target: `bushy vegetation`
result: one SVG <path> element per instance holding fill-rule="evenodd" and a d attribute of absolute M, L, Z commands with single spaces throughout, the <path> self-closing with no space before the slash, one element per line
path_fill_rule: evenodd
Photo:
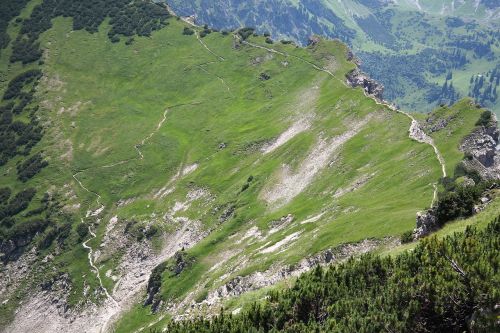
<path fill-rule="evenodd" d="M 473 210 L 476 203 L 485 189 L 485 183 L 472 186 L 458 186 L 452 190 L 450 190 L 440 194 L 436 208 L 436 216 L 440 225 L 442 225 L 447 222 L 460 217 L 470 217 L 474 212 Z"/>
<path fill-rule="evenodd" d="M 3 255 L 0 259 L 5 262 L 17 259 L 28 245 L 32 244 L 33 239 L 37 238 L 36 246 L 41 250 L 49 248 L 56 240 L 59 247 L 63 248 L 66 240 L 71 235 L 72 218 L 69 214 L 62 211 L 59 203 L 57 199 L 50 197 L 47 193 L 40 199 L 40 205 L 36 208 L 26 212 L 26 209 L 36 201 L 34 199 L 36 192 L 34 188 L 28 188 L 19 192 L 8 201 L 4 200 L 0 202 L 0 251 Z M 8 188 L 1 188 L 0 193 L 5 199 L 11 190 Z"/>
<path fill-rule="evenodd" d="M 0 204 L 3 204 L 7 202 L 10 197 L 12 191 L 11 190 L 9 187 L 3 187 L 1 188 L 0 189 Z"/>
<path fill-rule="evenodd" d="M 0 9 L 0 50 L 6 48 L 10 41 L 10 38 L 7 32 L 7 28 L 10 21 L 14 18 L 19 15 L 20 11 L 25 7 L 29 0 L 3 0 Z"/>
<path fill-rule="evenodd" d="M 194 34 L 194 30 L 188 27 L 184 27 L 183 31 L 183 35 L 192 35 Z"/>
<path fill-rule="evenodd" d="M 213 30 L 208 27 L 208 25 L 204 25 L 203 29 L 199 34 L 200 38 L 203 38 L 209 34 L 212 33 Z"/>
<path fill-rule="evenodd" d="M 84 223 L 79 223 L 76 228 L 76 230 L 78 237 L 80 241 L 83 241 L 88 234 L 89 233 L 88 226 Z"/>
<path fill-rule="evenodd" d="M 154 225 L 144 225 L 139 222 L 135 220 L 133 220 L 126 222 L 126 223 L 124 232 L 129 235 L 136 238 L 137 241 L 141 241 L 145 238 L 150 240 L 153 236 L 157 234 L 158 230 L 158 228 Z"/>
<path fill-rule="evenodd" d="M 250 27 L 245 27 L 238 30 L 238 35 L 244 40 L 245 40 L 249 37 L 253 35 L 255 31 L 255 29 Z"/>
<path fill-rule="evenodd" d="M 33 38 L 27 38 L 23 36 L 19 35 L 13 42 L 12 49 L 12 53 L 10 59 L 12 63 L 19 61 L 26 64 L 36 61 L 40 59 L 42 55 L 42 51 L 40 49 L 40 43 Z"/>
<path fill-rule="evenodd" d="M 245 184 L 243 185 L 241 191 L 239 192 L 243 192 L 246 191 L 249 187 L 254 178 L 252 175 L 250 175 L 247 180 Z"/>
<path fill-rule="evenodd" d="M 23 90 L 27 85 L 36 81 L 40 78 L 42 74 L 40 70 L 36 69 L 32 69 L 22 73 L 17 76 L 10 81 L 5 91 L 3 96 L 3 100 L 9 100 L 23 97 L 22 96 Z"/>
<path fill-rule="evenodd" d="M 37 153 L 17 166 L 18 179 L 24 182 L 31 178 L 41 171 L 45 167 L 48 165 L 48 162 L 44 160 L 40 153 Z"/>
<path fill-rule="evenodd" d="M 476 126 L 488 126 L 492 124 L 493 116 L 492 112 L 488 110 L 485 110 L 481 115 L 477 122 L 476 121 Z"/>
<path fill-rule="evenodd" d="M 163 262 L 156 266 L 152 271 L 148 281 L 147 288 L 147 292 L 148 296 L 144 302 L 144 306 L 152 305 L 155 297 L 159 291 L 161 287 L 162 279 L 162 275 L 167 267 L 167 262 Z"/>
<path fill-rule="evenodd" d="M 450 236 L 442 240 L 435 238 L 423 240 L 414 250 L 395 257 L 381 257 L 369 254 L 337 266 L 324 269 L 319 267 L 300 277 L 292 288 L 270 293 L 265 301 L 253 304 L 250 308 L 238 315 L 222 313 L 211 320 L 201 318 L 190 321 L 173 322 L 168 325 L 167 332 L 318 332 L 432 332 L 495 331 L 499 329 L 497 319 L 498 312 L 495 308 L 500 296 L 498 277 L 500 258 L 496 254 L 500 245 L 500 216 L 483 231 L 468 227 L 464 233 Z"/>
<path fill-rule="evenodd" d="M 170 17 L 169 13 L 163 6 L 144 1 L 136 1 L 125 6 L 116 12 L 110 11 L 109 14 L 111 18 L 110 22 L 111 28 L 108 34 L 110 38 L 118 35 L 129 36 L 137 35 L 140 36 L 150 36 L 153 31 L 158 30 L 167 24 L 166 19 Z M 114 1 L 107 1 L 112 3 Z"/>
<path fill-rule="evenodd" d="M 10 61 L 13 62 L 20 61 L 26 64 L 40 59 L 42 53 L 39 47 L 38 36 L 52 27 L 51 19 L 60 16 L 73 18 L 73 30 L 80 30 L 84 29 L 92 33 L 97 31 L 103 20 L 109 16 L 111 28 L 108 34 L 111 42 L 118 42 L 120 35 L 129 37 L 134 35 L 149 36 L 154 31 L 159 29 L 167 24 L 166 20 L 170 15 L 164 5 L 147 1 L 109 0 L 98 0 L 90 2 L 83 2 L 76 0 L 45 0 L 34 8 L 30 17 L 23 22 L 21 30 L 13 45 L 13 50 Z"/>
<path fill-rule="evenodd" d="M 410 230 L 403 233 L 400 238 L 401 243 L 404 244 L 409 243 L 413 241 L 413 232 L 414 231 Z"/>
<path fill-rule="evenodd" d="M 438 200 L 436 206 L 434 207 L 438 224 L 441 226 L 447 222 L 459 218 L 465 218 L 474 214 L 474 207 L 487 189 L 494 187 L 498 187 L 500 184 L 495 181 L 489 181 L 482 179 L 478 172 L 474 170 L 467 170 L 461 161 L 456 167 L 454 177 L 443 177 L 440 181 L 444 189 L 438 196 Z M 480 123 L 484 117 L 488 118 L 489 111 L 486 111 L 481 114 L 480 120 L 477 122 Z M 460 182 L 463 178 L 472 180 L 471 184 Z M 464 158 L 467 159 L 466 155 Z"/>
<path fill-rule="evenodd" d="M 3 206 L 0 206 L 0 221 L 7 217 L 12 217 L 25 210 L 35 195 L 36 194 L 36 190 L 32 188 L 28 188 L 19 192 L 13 197 L 9 200 L 7 204 Z"/>
<path fill-rule="evenodd" d="M 153 313 L 157 310 L 159 304 L 162 299 L 159 293 L 162 285 L 162 277 L 165 272 L 168 277 L 174 277 L 180 274 L 185 269 L 191 266 L 195 259 L 182 249 L 181 251 L 176 252 L 172 258 L 160 264 L 154 268 L 148 281 L 147 290 L 147 297 L 144 303 L 144 306 L 152 305 Z"/>
<path fill-rule="evenodd" d="M 6 163 L 12 158 L 17 155 L 27 155 L 32 147 L 39 142 L 42 136 L 42 129 L 39 125 L 35 115 L 36 108 L 29 107 L 32 102 L 34 91 L 41 74 L 40 70 L 29 70 L 20 74 L 11 80 L 8 85 L 3 96 L 3 102 L 0 106 L 0 166 Z M 23 112 L 27 113 L 27 118 L 30 119 L 30 123 L 14 120 L 14 116 L 22 114 Z"/>

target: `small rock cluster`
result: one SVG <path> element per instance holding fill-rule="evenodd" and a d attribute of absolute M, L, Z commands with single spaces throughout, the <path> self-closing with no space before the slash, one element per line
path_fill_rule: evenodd
<path fill-rule="evenodd" d="M 482 126 L 478 127 L 461 142 L 460 149 L 464 153 L 466 157 L 462 162 L 466 170 L 478 172 L 481 177 L 486 180 L 500 180 L 500 157 L 499 142 L 500 132 L 497 121 L 496 116 L 492 113 L 492 120 L 488 126 Z M 416 227 L 413 233 L 415 239 L 423 237 L 438 229 L 439 227 L 437 221 L 435 207 L 425 211 L 417 213 L 416 222 Z M 492 200 L 487 193 L 481 198 L 481 202 L 474 207 L 474 213 L 480 212 Z M 450 119 L 443 121 L 436 121 L 431 129 L 439 130 L 445 127 Z M 467 176 L 461 186 L 474 186 L 475 182 Z"/>
<path fill-rule="evenodd" d="M 345 244 L 332 249 L 328 249 L 317 254 L 303 259 L 295 265 L 288 265 L 284 266 L 278 265 L 274 266 L 263 272 L 257 272 L 244 276 L 236 276 L 217 289 L 211 292 L 203 302 L 197 304 L 193 304 L 192 307 L 202 307 L 205 305 L 211 306 L 226 298 L 238 296 L 246 292 L 260 289 L 274 284 L 285 279 L 299 275 L 312 269 L 318 265 L 323 266 L 335 262 L 340 262 L 347 259 L 352 256 L 368 252 L 374 249 L 384 243 L 394 241 L 388 238 L 383 241 L 367 239 L 358 243 Z"/>
<path fill-rule="evenodd" d="M 439 227 L 437 219 L 435 210 L 432 208 L 425 211 L 417 213 L 416 222 L 416 227 L 413 233 L 414 239 L 418 239 L 423 237 L 438 229 Z"/>
<path fill-rule="evenodd" d="M 361 86 L 367 94 L 373 96 L 380 100 L 384 99 L 382 98 L 384 86 L 372 79 L 368 77 L 369 76 L 358 69 L 354 69 L 354 70 L 347 74 L 347 81 L 350 86 L 355 87 Z"/>
<path fill-rule="evenodd" d="M 424 125 L 427 132 L 430 133 L 436 132 L 446 128 L 450 121 L 452 121 L 455 117 L 455 115 L 452 115 L 446 118 L 447 119 L 441 118 L 437 119 L 435 118 L 436 116 L 435 115 L 431 115 L 431 116 L 427 118 Z"/>
<path fill-rule="evenodd" d="M 493 120 L 491 126 L 483 126 L 479 127 L 463 140 L 460 149 L 467 157 L 463 162 L 465 167 L 470 170 L 475 170 L 480 174 L 482 178 L 489 180 L 496 180 L 500 179 L 500 161 L 499 140 L 500 132 L 497 125 L 496 115 L 492 114 Z"/>

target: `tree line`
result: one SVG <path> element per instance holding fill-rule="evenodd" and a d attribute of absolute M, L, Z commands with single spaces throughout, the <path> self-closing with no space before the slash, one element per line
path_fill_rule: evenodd
<path fill-rule="evenodd" d="M 26 248 L 32 244 L 36 245 L 38 251 L 49 248 L 55 241 L 61 249 L 69 245 L 68 239 L 71 235 L 73 219 L 71 215 L 61 210 L 61 206 L 58 200 L 47 193 L 43 195 L 38 205 L 35 201 L 36 190 L 33 188 L 27 188 L 12 196 L 11 189 L 7 187 L 0 188 L 0 260 L 4 263 L 15 260 L 23 253 Z M 75 235 L 73 242 L 78 242 L 82 240 Z M 30 210 L 26 210 L 31 206 L 37 207 Z"/>
<path fill-rule="evenodd" d="M 97 32 L 98 28 L 104 20 L 109 17 L 111 29 L 108 34 L 111 42 L 118 42 L 120 35 L 129 37 L 135 35 L 148 36 L 155 30 L 159 29 L 167 24 L 166 19 L 170 17 L 165 5 L 148 1 L 108 0 L 81 1 L 77 0 L 43 0 L 41 4 L 37 5 L 33 10 L 29 18 L 23 21 L 20 31 L 12 46 L 11 62 L 20 61 L 26 64 L 40 59 L 42 54 L 38 40 L 39 35 L 52 27 L 51 19 L 60 16 L 73 18 L 73 30 L 86 30 L 91 33 Z"/>
<path fill-rule="evenodd" d="M 494 69 L 485 73 L 471 76 L 470 80 L 469 91 L 469 97 L 474 98 L 479 104 L 486 105 L 490 103 L 495 103 L 498 99 L 498 87 L 500 84 L 500 65 L 497 65 Z"/>
<path fill-rule="evenodd" d="M 11 20 L 19 15 L 20 11 L 25 7 L 29 0 L 3 0 L 0 9 L 0 53 L 1 55 L 1 50 L 8 46 L 10 41 L 10 37 L 7 32 L 8 25 Z"/>
<path fill-rule="evenodd" d="M 29 155 L 31 149 L 42 139 L 42 127 L 40 126 L 36 117 L 37 105 L 32 105 L 36 86 L 42 75 L 40 70 L 35 69 L 26 71 L 13 78 L 9 83 L 4 93 L 0 107 L 0 166 L 5 164 L 11 159 L 18 155 Z M 30 178 L 42 168 L 46 166 L 41 160 L 35 173 L 33 168 L 28 172 L 22 172 L 29 166 L 23 164 L 17 171 L 21 171 L 20 178 L 26 180 Z M 16 116 L 24 113 L 28 116 L 29 122 L 27 123 L 16 119 Z"/>

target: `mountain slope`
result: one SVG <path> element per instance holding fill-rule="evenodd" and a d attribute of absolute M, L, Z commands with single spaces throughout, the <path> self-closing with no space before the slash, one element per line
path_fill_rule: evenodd
<path fill-rule="evenodd" d="M 96 1 L 92 10 L 82 12 L 78 2 L 69 2 L 63 13 L 53 10 L 54 1 L 31 1 L 7 26 L 10 42 L 1 54 L 2 134 L 16 143 L 2 165 L 0 176 L 2 218 L 0 228 L 2 259 L 1 284 L 0 311 L 2 329 L 8 332 L 99 331 L 134 331 L 147 324 L 195 314 L 210 314 L 228 299 L 244 300 L 245 291 L 260 289 L 306 271 L 331 251 L 337 260 L 378 248 L 390 248 L 398 244 L 400 233 L 414 229 L 415 212 L 431 205 L 436 184 L 443 171 L 432 146 L 413 140 L 407 135 L 413 119 L 347 85 L 346 74 L 356 68 L 347 47 L 338 41 L 320 41 L 304 49 L 283 43 L 267 44 L 265 38 L 244 30 L 231 35 L 193 26 L 168 14 L 165 8 L 145 2 Z M 482 111 L 469 104 L 471 119 L 478 119 Z M 38 17 L 46 17 L 50 24 L 36 25 Z M 31 141 L 20 140 L 25 132 Z"/>
<path fill-rule="evenodd" d="M 494 280 L 497 274 L 498 258 L 494 254 L 499 243 L 499 217 L 491 221 L 486 230 L 479 231 L 471 227 L 461 234 L 457 233 L 450 237 L 440 240 L 433 238 L 418 245 L 413 252 L 402 254 L 394 258 L 366 255 L 329 269 L 316 268 L 313 272 L 303 275 L 294 283 L 294 287 L 280 292 L 270 292 L 269 297 L 235 316 L 222 313 L 211 321 L 201 318 L 188 322 L 172 323 L 167 327 L 167 332 L 236 332 L 256 330 L 286 332 L 331 332 L 387 330 L 422 332 L 429 331 L 464 330 L 495 331 L 498 327 L 494 308 L 498 289 L 494 284 L 482 283 L 483 279 Z M 350 316 L 345 316 L 345 310 L 348 306 Z M 443 280 L 438 285 L 434 280 Z"/>
<path fill-rule="evenodd" d="M 471 96 L 483 105 L 493 109 L 500 115 L 496 80 L 499 60 L 499 44 L 500 8 L 498 2 L 465 0 L 421 1 L 404 0 L 396 1 L 375 0 L 311 1 L 252 1 L 243 3 L 231 0 L 222 2 L 210 0 L 194 1 L 173 1 L 166 1 L 178 14 L 183 16 L 196 15 L 196 22 L 224 29 L 231 29 L 243 26 L 255 27 L 260 32 L 269 32 L 276 39 L 293 39 L 305 45 L 311 35 L 315 34 L 332 38 L 338 38 L 349 44 L 362 63 L 362 69 L 385 86 L 385 98 L 400 105 L 403 109 L 422 112 L 431 110 L 441 103 L 452 104 L 462 97 Z M 482 76 L 486 77 L 486 82 L 479 85 L 472 81 Z"/>

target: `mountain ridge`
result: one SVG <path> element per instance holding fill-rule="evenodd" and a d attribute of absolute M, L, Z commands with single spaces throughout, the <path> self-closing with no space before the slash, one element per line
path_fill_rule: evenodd
<path fill-rule="evenodd" d="M 232 33 L 216 32 L 152 10 L 150 35 L 140 35 L 145 26 L 137 25 L 135 30 L 119 30 L 121 15 L 151 15 L 141 1 L 110 9 L 116 20 L 104 19 L 99 26 L 76 26 L 71 17 L 56 15 L 31 43 L 43 52 L 43 59 L 27 63 L 11 57 L 17 34 L 24 38 L 23 26 L 31 15 L 43 13 L 43 2 L 32 1 L 19 20 L 12 18 L 7 33 L 13 37 L 1 56 L 2 93 L 15 86 L 12 105 L 2 100 L 2 116 L 9 115 L 7 128 L 18 132 L 33 121 L 44 129 L 38 142 L 7 160 L 0 170 L 0 208 L 11 215 L 1 217 L 2 276 L 11 280 L 0 288 L 2 331 L 136 331 L 147 327 L 164 328 L 172 316 L 182 317 L 195 304 L 193 314 L 213 314 L 219 292 L 222 303 L 249 304 L 245 298 L 263 295 L 265 288 L 227 298 L 228 290 L 267 272 L 290 277 L 320 262 L 332 262 L 329 251 L 341 259 L 370 250 L 387 250 L 399 243 L 400 234 L 414 229 L 416 211 L 432 205 L 442 170 L 428 136 L 417 128 L 418 116 L 404 113 L 371 96 L 363 78 L 358 89 L 348 86 L 346 76 L 356 68 L 348 47 L 337 41 L 319 40 L 304 49 L 289 43 L 269 44 L 267 38 L 244 29 Z M 450 142 L 460 141 L 485 111 L 464 99 L 455 118 L 463 120 L 450 123 Z M 457 146 L 444 158 L 448 169 L 463 159 Z M 495 201 L 477 216 L 487 216 L 495 207 Z M 41 76 L 22 74 L 34 69 L 41 70 Z M 431 139 L 442 145 L 441 132 Z"/>
<path fill-rule="evenodd" d="M 475 1 L 371 1 L 286 1 L 264 2 L 256 0 L 250 3 L 240 4 L 236 1 L 216 2 L 209 0 L 194 2 L 172 0 L 169 5 L 181 16 L 195 15 L 197 22 L 221 29 L 230 30 L 245 26 L 256 28 L 259 33 L 271 33 L 275 39 L 291 39 L 305 46 L 310 36 L 315 34 L 340 39 L 350 45 L 362 62 L 362 69 L 386 86 L 386 98 L 409 111 L 428 112 L 443 103 L 451 105 L 459 99 L 468 96 L 473 97 L 484 106 L 493 109 L 499 116 L 498 101 L 486 85 L 475 91 L 475 84 L 468 82 L 471 78 L 490 75 L 498 61 L 498 29 L 500 22 L 500 7 L 495 3 Z M 455 6 L 454 10 L 445 10 L 445 16 L 440 7 L 450 8 Z"/>

